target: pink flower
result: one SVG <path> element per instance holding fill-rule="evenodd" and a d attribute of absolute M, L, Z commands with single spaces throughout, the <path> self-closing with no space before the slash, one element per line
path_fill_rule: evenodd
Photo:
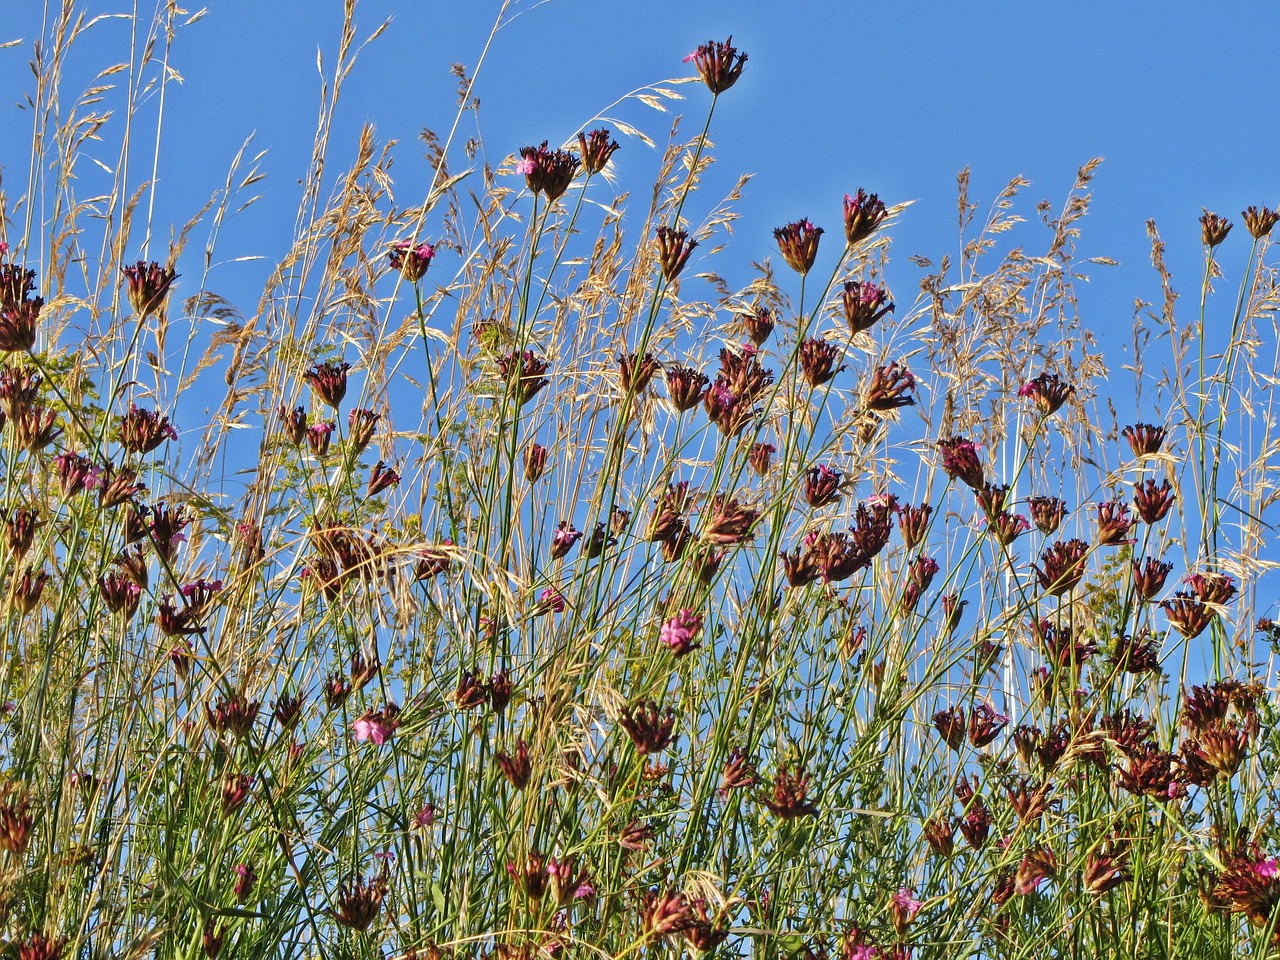
<path fill-rule="evenodd" d="M 519 175 L 529 175 L 535 172 L 538 166 L 536 159 L 532 157 L 525 157 L 516 162 L 514 172 Z"/>
<path fill-rule="evenodd" d="M 894 904 L 907 915 L 908 919 L 914 918 L 918 913 L 922 907 L 922 902 L 914 898 L 913 891 L 907 888 L 903 887 L 896 892 L 893 897 Z"/>
<path fill-rule="evenodd" d="M 1280 861 L 1273 857 L 1261 860 L 1254 867 L 1255 873 L 1261 877 L 1271 879 L 1280 876 Z"/>
<path fill-rule="evenodd" d="M 549 587 L 539 594 L 536 612 L 542 613 L 551 612 L 560 613 L 564 611 L 566 603 L 563 596 L 557 589 Z"/>
<path fill-rule="evenodd" d="M 703 620 L 691 609 L 681 609 L 675 617 L 663 624 L 660 630 L 659 640 L 671 650 L 674 656 L 681 657 L 700 645 L 693 641 L 702 628 Z"/>
<path fill-rule="evenodd" d="M 353 723 L 353 731 L 357 742 L 369 741 L 378 746 L 383 745 L 391 736 L 399 724 L 397 718 L 399 710 L 391 705 L 382 711 L 370 711 L 357 718 Z"/>

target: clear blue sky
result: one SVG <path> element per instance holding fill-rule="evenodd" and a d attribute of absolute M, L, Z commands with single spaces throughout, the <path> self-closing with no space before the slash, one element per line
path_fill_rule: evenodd
<path fill-rule="evenodd" d="M 680 59 L 699 42 L 729 35 L 751 56 L 740 83 L 723 98 L 712 133 L 724 180 L 752 171 L 735 243 L 716 267 L 725 272 L 772 252 L 770 228 L 805 215 L 834 232 L 842 194 L 863 185 L 890 201 L 917 200 L 895 232 L 893 284 L 899 303 L 911 302 L 919 272 L 906 257 L 955 251 L 955 172 L 972 167 L 974 197 L 984 203 L 1015 173 L 1033 180 L 1023 212 L 1030 217 L 1037 198 L 1060 203 L 1080 163 L 1104 156 L 1080 253 L 1115 257 L 1124 267 L 1102 271 L 1084 301 L 1091 327 L 1127 330 L 1134 296 L 1156 299 L 1158 288 L 1149 264 L 1144 222 L 1154 217 L 1164 233 L 1182 293 L 1193 294 L 1199 275 L 1198 219 L 1202 205 L 1238 219 L 1244 205 L 1280 202 L 1276 171 L 1280 132 L 1268 109 L 1275 76 L 1268 47 L 1280 32 L 1280 6 L 1261 3 L 1222 4 L 1211 13 L 1203 3 L 834 2 L 526 0 L 513 6 L 519 14 L 500 34 L 479 80 L 482 132 L 493 163 L 524 144 L 568 139 L 609 103 L 633 88 L 691 70 Z M 334 0 L 209 0 L 207 17 L 179 35 L 173 62 L 186 82 L 169 90 L 157 208 L 179 224 L 222 182 L 226 165 L 247 134 L 268 150 L 266 200 L 230 225 L 219 244 L 220 256 L 279 255 L 288 240 L 318 105 L 317 47 L 332 70 L 342 5 Z M 423 125 L 446 131 L 454 110 L 453 61 L 475 66 L 498 3 L 362 0 L 358 14 L 362 36 L 390 16 L 392 27 L 365 52 L 350 82 L 333 140 L 332 175 L 346 164 L 359 126 L 367 119 L 402 145 L 395 172 L 402 201 L 416 199 L 412 181 L 427 177 L 414 137 Z M 0 81 L 4 88 L 0 167 L 10 192 L 25 173 L 27 117 L 15 105 L 31 84 L 27 44 L 0 51 Z M 93 29 L 74 66 L 86 72 L 119 55 L 129 24 L 120 19 Z M 236 265 L 214 274 L 209 285 L 252 309 L 263 266 Z M 644 193 L 654 158 L 630 141 L 614 158 L 623 186 Z M 40 3 L 21 0 L 6 11 L 5 39 L 38 36 Z M 634 106 L 623 113 L 661 141 L 668 120 Z M 1241 224 L 1222 253 L 1224 267 L 1243 261 L 1248 237 Z M 701 87 L 686 86 L 688 125 L 701 123 L 707 95 Z M 80 173 L 86 195 L 104 175 L 86 164 Z"/>

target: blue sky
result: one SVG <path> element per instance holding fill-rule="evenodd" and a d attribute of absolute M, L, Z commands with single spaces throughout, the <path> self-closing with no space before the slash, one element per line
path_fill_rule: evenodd
<path fill-rule="evenodd" d="M 723 183 L 751 171 L 734 245 L 718 268 L 725 272 L 772 252 L 771 227 L 805 216 L 836 232 L 841 195 L 862 185 L 889 201 L 916 200 L 896 230 L 891 282 L 900 303 L 911 300 L 919 272 L 906 258 L 956 250 L 955 174 L 965 165 L 973 168 L 972 196 L 984 205 L 1016 173 L 1033 181 L 1021 213 L 1032 218 L 1034 200 L 1061 202 L 1080 163 L 1104 156 L 1079 252 L 1121 260 L 1120 269 L 1098 269 L 1084 300 L 1088 325 L 1103 331 L 1128 330 L 1134 296 L 1155 299 L 1159 290 L 1149 264 L 1144 222 L 1154 217 L 1168 242 L 1176 280 L 1184 295 L 1194 294 L 1199 275 L 1198 217 L 1203 206 L 1238 219 L 1243 206 L 1280 201 L 1274 168 L 1280 134 L 1266 111 L 1273 75 L 1265 45 L 1280 30 L 1280 9 L 1270 4 L 1229 4 L 1209 13 L 1202 4 L 859 2 L 616 2 L 551 0 L 515 3 L 479 77 L 481 131 L 492 163 L 526 143 L 565 141 L 612 101 L 636 87 L 690 71 L 681 58 L 699 42 L 730 35 L 751 56 L 741 82 L 723 98 L 712 130 Z M 185 83 L 169 88 L 157 208 L 179 224 L 221 185 L 227 164 L 247 135 L 266 150 L 264 201 L 229 225 L 219 245 L 222 256 L 277 255 L 287 244 L 318 108 L 317 48 L 332 71 L 342 8 L 335 0 L 211 0 L 206 17 L 179 34 L 172 61 Z M 382 139 L 399 139 L 398 196 L 408 203 L 428 174 L 414 137 L 423 125 L 446 131 L 454 112 L 453 61 L 475 66 L 498 4 L 363 0 L 357 14 L 362 37 L 390 16 L 393 25 L 361 56 L 339 112 L 330 169 L 334 174 L 348 161 L 360 124 L 372 120 Z M 0 163 L 9 189 L 24 172 L 26 116 L 14 106 L 31 84 L 29 43 L 0 51 L 6 136 L 0 140 Z M 74 66 L 85 72 L 119 56 L 129 25 L 118 19 L 93 29 Z M 613 159 L 624 187 L 646 192 L 654 156 L 629 141 Z M 264 265 L 234 265 L 211 278 L 211 287 L 231 294 L 244 285 L 242 308 L 251 309 Z M 8 15 L 6 39 L 38 36 L 40 5 L 30 0 Z M 661 141 L 670 119 L 633 105 L 622 114 Z M 702 119 L 708 94 L 692 84 L 683 88 L 689 133 Z M 1243 263 L 1249 239 L 1241 224 L 1221 254 L 1225 269 Z M 1040 236 L 1030 229 L 1019 239 L 1035 250 Z M 82 190 L 92 190 L 95 170 L 84 169 Z"/>

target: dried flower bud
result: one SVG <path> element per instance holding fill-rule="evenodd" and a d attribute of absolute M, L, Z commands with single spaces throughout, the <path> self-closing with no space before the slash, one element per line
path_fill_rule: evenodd
<path fill-rule="evenodd" d="M 824 231 L 807 220 L 802 220 L 789 223 L 772 231 L 784 260 L 799 274 L 806 275 L 813 266 L 816 259 L 821 235 Z"/>
<path fill-rule="evenodd" d="M 849 246 L 856 246 L 872 235 L 888 215 L 886 207 L 877 195 L 858 188 L 854 196 L 844 195 L 843 210 L 846 238 Z"/>
<path fill-rule="evenodd" d="M 134 264 L 121 267 L 126 279 L 128 301 L 140 321 L 163 309 L 171 284 L 179 276 L 171 269 L 161 267 L 155 260 L 148 263 L 140 260 Z"/>
<path fill-rule="evenodd" d="M 1268 236 L 1280 218 L 1280 214 L 1264 206 L 1260 209 L 1255 206 L 1251 206 L 1242 213 L 1247 228 L 1255 240 L 1260 240 Z"/>
<path fill-rule="evenodd" d="M 675 280 L 683 270 L 692 252 L 698 245 L 697 240 L 690 240 L 686 230 L 670 227 L 664 225 L 658 227 L 656 232 L 659 246 L 659 260 L 664 278 L 669 283 Z"/>
<path fill-rule="evenodd" d="M 1135 457 L 1141 457 L 1153 455 L 1159 452 L 1168 433 L 1164 427 L 1145 423 L 1139 423 L 1124 427 L 1122 433 L 1128 442 Z"/>
<path fill-rule="evenodd" d="M 603 170 L 612 155 L 619 147 L 618 141 L 610 139 L 610 131 L 606 129 L 596 129 L 587 134 L 582 132 L 578 134 L 582 167 L 589 176 Z"/>
<path fill-rule="evenodd" d="M 731 35 L 723 42 L 711 40 L 698 46 L 695 50 L 684 58 L 684 62 L 693 62 L 707 87 L 716 96 L 732 87 L 739 77 L 748 58 L 747 54 L 740 52 L 732 44 Z"/>
<path fill-rule="evenodd" d="M 1231 223 L 1224 218 L 1205 209 L 1200 220 L 1202 231 L 1202 241 L 1205 246 L 1211 249 L 1221 244 L 1226 238 L 1232 227 Z"/>

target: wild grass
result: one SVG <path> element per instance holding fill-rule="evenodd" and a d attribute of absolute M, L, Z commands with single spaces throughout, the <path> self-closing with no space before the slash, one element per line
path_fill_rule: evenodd
<path fill-rule="evenodd" d="M 64 73 L 70 52 L 98 27 L 70 4 L 49 8 L 33 64 L 30 142 L 6 146 L 0 206 L 0 400 L 5 634 L 0 673 L 0 921 L 7 950 L 26 960 L 66 957 L 624 957 L 644 953 L 861 960 L 872 957 L 1241 957 L 1274 953 L 1280 888 L 1273 624 L 1276 352 L 1273 212 L 1249 208 L 1235 233 L 1206 212 L 1199 304 L 1188 320 L 1154 223 L 1148 227 L 1163 302 L 1136 304 L 1128 398 L 1080 312 L 1074 286 L 1109 260 L 1081 253 L 1096 159 L 1083 165 L 1061 204 L 1028 206 L 1018 178 L 983 208 L 959 175 L 959 252 L 906 267 L 890 255 L 893 221 L 910 212 L 857 189 L 821 221 L 781 225 L 772 240 L 728 235 L 749 185 L 706 196 L 715 105 L 749 64 L 730 42 L 700 45 L 684 77 L 632 95 L 691 118 L 672 126 L 653 188 L 626 193 L 612 181 L 611 151 L 639 149 L 649 136 L 613 122 L 554 147 L 502 148 L 496 169 L 462 135 L 477 104 L 460 67 L 458 119 L 447 136 L 423 135 L 436 172 L 425 195 L 399 196 L 390 147 L 366 126 L 354 145 L 332 143 L 333 113 L 363 45 L 349 1 L 293 233 L 255 303 L 212 289 L 210 269 L 223 221 L 252 201 L 264 160 L 244 149 L 199 216 L 172 229 L 158 221 L 133 156 L 159 156 L 173 38 L 196 18 L 169 6 L 81 93 Z M 91 158 L 111 169 L 111 191 L 86 198 L 73 171 Z M 745 247 L 755 278 L 737 290 L 722 278 Z"/>

